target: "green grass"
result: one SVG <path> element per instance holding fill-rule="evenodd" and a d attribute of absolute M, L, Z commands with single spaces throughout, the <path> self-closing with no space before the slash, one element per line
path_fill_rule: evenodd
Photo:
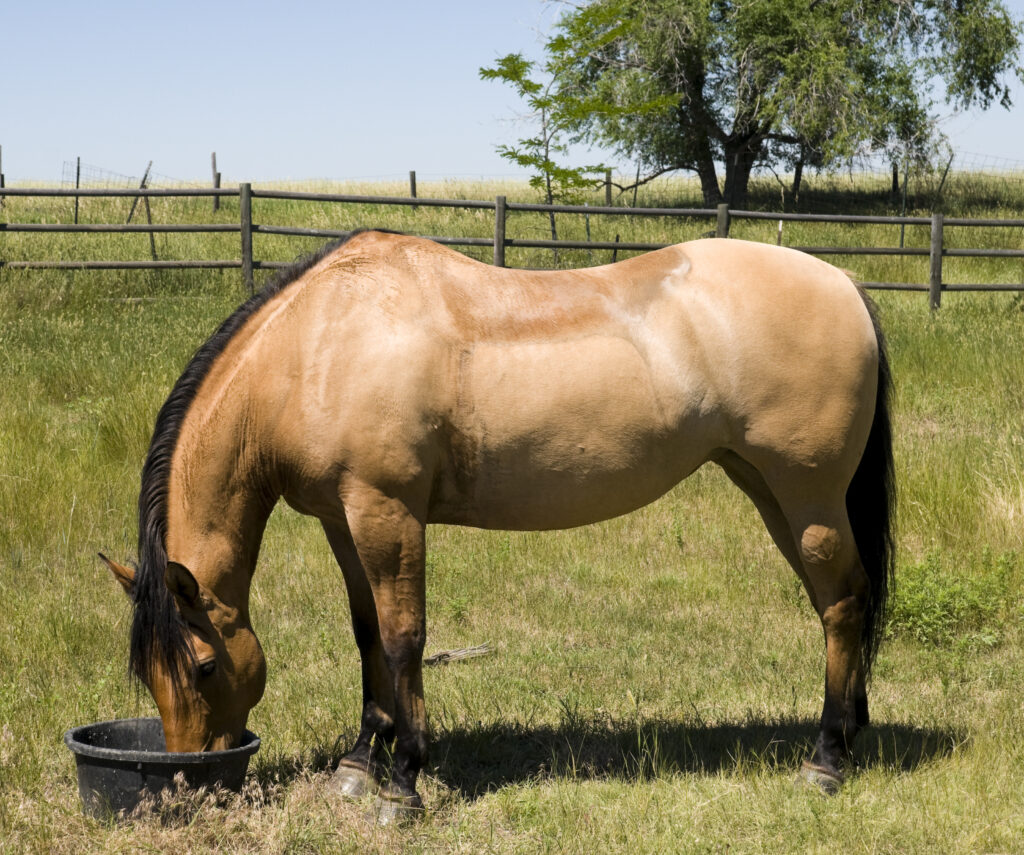
<path fill-rule="evenodd" d="M 429 808 L 425 821 L 407 829 L 379 831 L 363 820 L 368 805 L 335 802 L 324 790 L 330 765 L 356 735 L 360 678 L 341 579 L 317 523 L 280 507 L 270 521 L 254 589 L 254 622 L 269 658 L 268 688 L 249 724 L 265 741 L 241 796 L 180 796 L 191 810 L 114 827 L 81 816 L 71 756 L 60 741 L 68 726 L 101 719 L 153 713 L 149 697 L 135 692 L 126 676 L 128 603 L 94 553 L 133 558 L 138 477 L 155 413 L 190 354 L 242 297 L 238 273 L 69 273 L 0 271 L 0 852 L 361 852 L 365 851 L 494 852 L 1024 852 L 1024 706 L 1024 305 L 1012 295 L 949 294 L 934 315 L 921 294 L 878 295 L 894 365 L 900 563 L 889 637 L 880 654 L 871 694 L 873 720 L 856 747 L 860 770 L 833 800 L 792 786 L 796 767 L 815 736 L 824 674 L 821 630 L 795 577 L 778 555 L 748 501 L 714 468 L 702 469 L 659 502 L 629 517 L 563 533 L 504 533 L 437 527 L 429 531 L 428 652 L 492 642 L 494 655 L 426 670 L 427 704 L 435 743 L 420 787 Z M 336 208 L 322 214 L 332 227 L 374 223 L 426 233 L 448 233 L 445 213 L 377 208 L 339 223 Z M 0 248 L 82 258 L 78 239 L 3 236 Z M 148 238 L 116 236 L 96 248 L 117 257 L 146 257 Z M 236 245 L 198 237 L 181 252 L 233 258 Z M 629 239 L 671 240 L 668 224 L 637 219 Z M 316 242 L 268 240 L 264 252 L 286 258 Z M 493 196 L 496 188 L 450 185 L 433 195 Z M 903 262 L 880 259 L 864 278 L 895 278 Z M 971 280 L 1007 276 L 1006 267 L 972 261 Z M 281 206 L 274 218 L 306 218 L 309 209 Z"/>

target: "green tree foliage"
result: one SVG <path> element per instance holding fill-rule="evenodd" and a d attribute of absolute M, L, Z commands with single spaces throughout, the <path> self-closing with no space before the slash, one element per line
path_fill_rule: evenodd
<path fill-rule="evenodd" d="M 530 108 L 532 118 L 537 124 L 537 133 L 533 136 L 520 139 L 515 146 L 500 145 L 497 150 L 501 156 L 520 166 L 534 170 L 529 182 L 531 186 L 542 191 L 547 204 L 563 203 L 572 204 L 579 201 L 583 190 L 591 189 L 599 182 L 594 173 L 603 170 L 602 166 L 569 167 L 558 163 L 555 158 L 568 155 L 568 145 L 564 142 L 569 128 L 577 125 L 581 117 L 568 110 L 568 104 L 561 99 L 553 89 L 555 81 L 549 74 L 547 84 L 532 79 L 536 64 L 517 53 L 500 58 L 493 68 L 481 68 L 479 72 L 482 79 L 499 81 L 510 85 Z M 552 211 L 549 216 L 552 239 L 558 240 L 555 216 Z"/>
<path fill-rule="evenodd" d="M 858 153 L 887 151 L 900 157 L 924 153 L 937 137 L 933 115 L 938 92 L 953 109 L 1010 105 L 1009 78 L 1024 78 L 1020 60 L 1021 22 L 1013 19 L 1000 0 L 597 0 L 570 5 L 547 42 L 545 69 L 552 81 L 545 93 L 552 122 L 581 139 L 639 163 L 646 179 L 670 170 L 691 170 L 699 175 L 706 203 L 744 204 L 750 172 L 756 163 L 827 166 L 843 162 Z M 724 165 L 725 185 L 720 188 L 715 165 Z"/>

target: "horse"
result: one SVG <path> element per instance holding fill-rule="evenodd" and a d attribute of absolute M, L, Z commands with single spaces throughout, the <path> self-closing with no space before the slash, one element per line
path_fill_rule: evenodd
<path fill-rule="evenodd" d="M 844 271 L 795 250 L 735 240 L 701 239 L 607 265 L 577 270 L 536 271 L 493 268 L 426 239 L 364 229 L 296 263 L 237 309 L 196 352 L 160 410 L 141 476 L 137 565 L 104 559 L 133 602 L 129 671 L 149 689 L 159 710 L 169 752 L 218 750 L 236 745 L 265 685 L 265 657 L 250 622 L 249 593 L 265 523 L 278 499 L 319 520 L 344 577 L 363 674 L 360 734 L 333 774 L 332 785 L 350 797 L 376 792 L 382 823 L 423 810 L 415 781 L 427 757 L 428 741 L 421 668 L 425 637 L 425 527 L 432 523 L 510 530 L 560 530 L 616 517 L 651 503 L 706 462 L 715 462 L 753 502 L 778 549 L 800 578 L 825 630 L 825 700 L 816 744 L 798 775 L 828 793 L 843 783 L 853 738 L 869 722 L 866 685 L 881 637 L 894 559 L 890 373 L 883 335 L 872 302 Z"/>

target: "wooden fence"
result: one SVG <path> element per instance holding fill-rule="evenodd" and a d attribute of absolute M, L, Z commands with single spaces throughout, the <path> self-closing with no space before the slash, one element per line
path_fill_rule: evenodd
<path fill-rule="evenodd" d="M 945 217 L 939 212 L 927 217 L 801 214 L 730 210 L 727 204 L 714 209 L 640 208 L 530 204 L 511 202 L 501 195 L 492 200 L 464 200 L 314 193 L 255 189 L 247 182 L 236 188 L 140 189 L 89 189 L 5 188 L 0 184 L 0 197 L 75 197 L 109 197 L 149 198 L 154 197 L 238 197 L 240 222 L 224 224 L 86 224 L 0 223 L 0 232 L 149 233 L 186 233 L 223 232 L 240 234 L 240 258 L 228 260 L 155 260 L 129 261 L 4 260 L 0 242 L 0 268 L 23 269 L 240 269 L 246 289 L 254 291 L 254 270 L 286 266 L 285 262 L 260 261 L 253 256 L 253 236 L 257 234 L 341 238 L 352 232 L 253 223 L 252 200 L 257 199 L 473 209 L 494 211 L 494 238 L 446 236 L 427 236 L 440 243 L 455 246 L 493 248 L 493 264 L 504 267 L 507 248 L 580 249 L 622 251 L 650 251 L 667 245 L 658 243 L 524 239 L 507 236 L 507 215 L 517 212 L 584 214 L 590 216 L 640 216 L 706 218 L 713 222 L 716 237 L 728 237 L 732 220 L 744 219 L 797 222 L 926 226 L 931 230 L 929 248 L 828 246 L 796 246 L 792 248 L 814 255 L 858 255 L 929 256 L 929 279 L 927 283 L 862 282 L 866 288 L 928 292 L 931 308 L 939 308 L 943 291 L 1024 291 L 1024 276 L 1020 284 L 948 283 L 942 279 L 944 257 L 1024 259 L 1024 249 L 960 249 L 944 247 L 944 227 L 1024 228 L 1024 219 L 974 219 Z"/>

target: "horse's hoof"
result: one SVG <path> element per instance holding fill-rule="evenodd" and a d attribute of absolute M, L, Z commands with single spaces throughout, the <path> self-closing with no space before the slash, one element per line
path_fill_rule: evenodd
<path fill-rule="evenodd" d="M 349 799 L 358 799 L 370 793 L 376 793 L 379 786 L 375 777 L 364 769 L 354 766 L 340 764 L 331 779 L 328 786 L 333 791 Z"/>
<path fill-rule="evenodd" d="M 797 783 L 813 787 L 824 794 L 830 796 L 836 794 L 845 782 L 842 774 L 833 772 L 825 768 L 805 761 L 802 766 L 797 778 Z"/>
<path fill-rule="evenodd" d="M 377 799 L 372 816 L 373 821 L 379 826 L 391 826 L 405 824 L 420 819 L 424 814 L 424 808 L 422 800 L 419 795 L 415 793 L 411 796 L 394 796 L 382 795 Z"/>

